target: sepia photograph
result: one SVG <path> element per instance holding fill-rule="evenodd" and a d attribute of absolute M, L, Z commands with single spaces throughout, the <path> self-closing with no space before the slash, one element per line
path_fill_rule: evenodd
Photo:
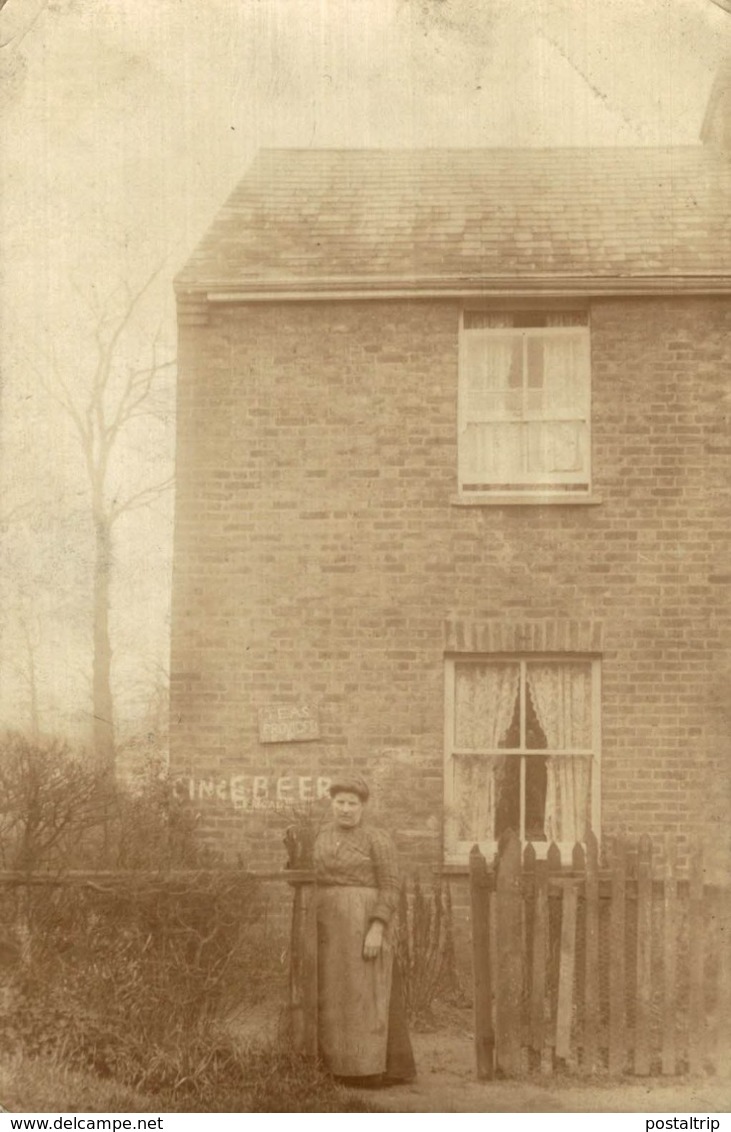
<path fill-rule="evenodd" d="M 90 0 L 0 0 L 0 1113 L 82 1114 L 88 1122 L 6 1126 L 97 1129 L 93 1114 L 139 1114 L 116 1128 L 180 1129 L 176 1114 L 337 1113 L 554 1114 L 648 1114 L 637 1130 L 718 1129 L 731 1093 L 731 0 Z"/>

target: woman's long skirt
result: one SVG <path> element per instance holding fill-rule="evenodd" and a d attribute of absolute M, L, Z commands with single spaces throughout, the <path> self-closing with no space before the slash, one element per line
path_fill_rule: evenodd
<path fill-rule="evenodd" d="M 385 929 L 381 954 L 374 959 L 365 960 L 362 954 L 363 944 L 377 896 L 376 889 L 351 886 L 331 886 L 318 889 L 318 1025 L 320 1053 L 330 1072 L 339 1077 L 371 1077 L 383 1075 L 406 1080 L 414 1075 L 414 1063 L 405 1023 L 404 1009 L 389 930 Z"/>

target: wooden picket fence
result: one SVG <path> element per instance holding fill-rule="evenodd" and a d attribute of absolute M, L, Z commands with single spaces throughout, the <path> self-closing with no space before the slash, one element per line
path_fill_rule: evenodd
<path fill-rule="evenodd" d="M 493 871 L 476 845 L 469 856 L 475 989 L 475 1050 L 478 1077 L 516 1076 L 531 1070 L 647 1075 L 719 1070 L 731 1057 L 731 909 L 728 890 L 705 884 L 701 850 L 693 848 L 683 876 L 678 869 L 676 841 L 666 837 L 661 855 L 644 835 L 632 849 L 621 838 L 612 841 L 607 861 L 600 867 L 596 837 L 591 833 L 584 845 L 575 846 L 571 868 L 563 868 L 558 847 L 552 844 L 543 860 L 529 843 L 522 854 L 519 840 L 512 832 L 504 837 Z"/>

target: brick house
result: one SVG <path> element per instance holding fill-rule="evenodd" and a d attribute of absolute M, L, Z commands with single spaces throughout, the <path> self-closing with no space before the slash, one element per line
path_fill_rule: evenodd
<path fill-rule="evenodd" d="M 731 364 L 731 164 L 717 119 L 727 103 L 718 84 L 704 128 L 705 144 L 680 148 L 381 151 L 262 151 L 176 281 L 179 321 L 178 477 L 172 629 L 172 765 L 213 843 L 261 868 L 282 863 L 281 832 L 287 814 L 323 794 L 334 771 L 353 766 L 372 780 L 376 815 L 396 833 L 404 860 L 412 867 L 463 866 L 475 840 L 491 855 L 501 831 L 511 826 L 540 848 L 554 838 L 566 854 L 585 832 L 704 836 L 711 860 L 723 869 L 728 810 L 729 449 L 728 375 Z"/>

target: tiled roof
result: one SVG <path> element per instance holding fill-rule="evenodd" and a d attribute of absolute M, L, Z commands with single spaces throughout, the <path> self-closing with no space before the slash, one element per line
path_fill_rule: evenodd
<path fill-rule="evenodd" d="M 317 291 L 362 286 L 371 290 L 469 284 L 523 278 L 526 283 L 551 280 L 731 277 L 731 161 L 710 146 L 665 148 L 385 150 L 262 150 L 177 279 L 178 290 L 219 292 Z"/>

